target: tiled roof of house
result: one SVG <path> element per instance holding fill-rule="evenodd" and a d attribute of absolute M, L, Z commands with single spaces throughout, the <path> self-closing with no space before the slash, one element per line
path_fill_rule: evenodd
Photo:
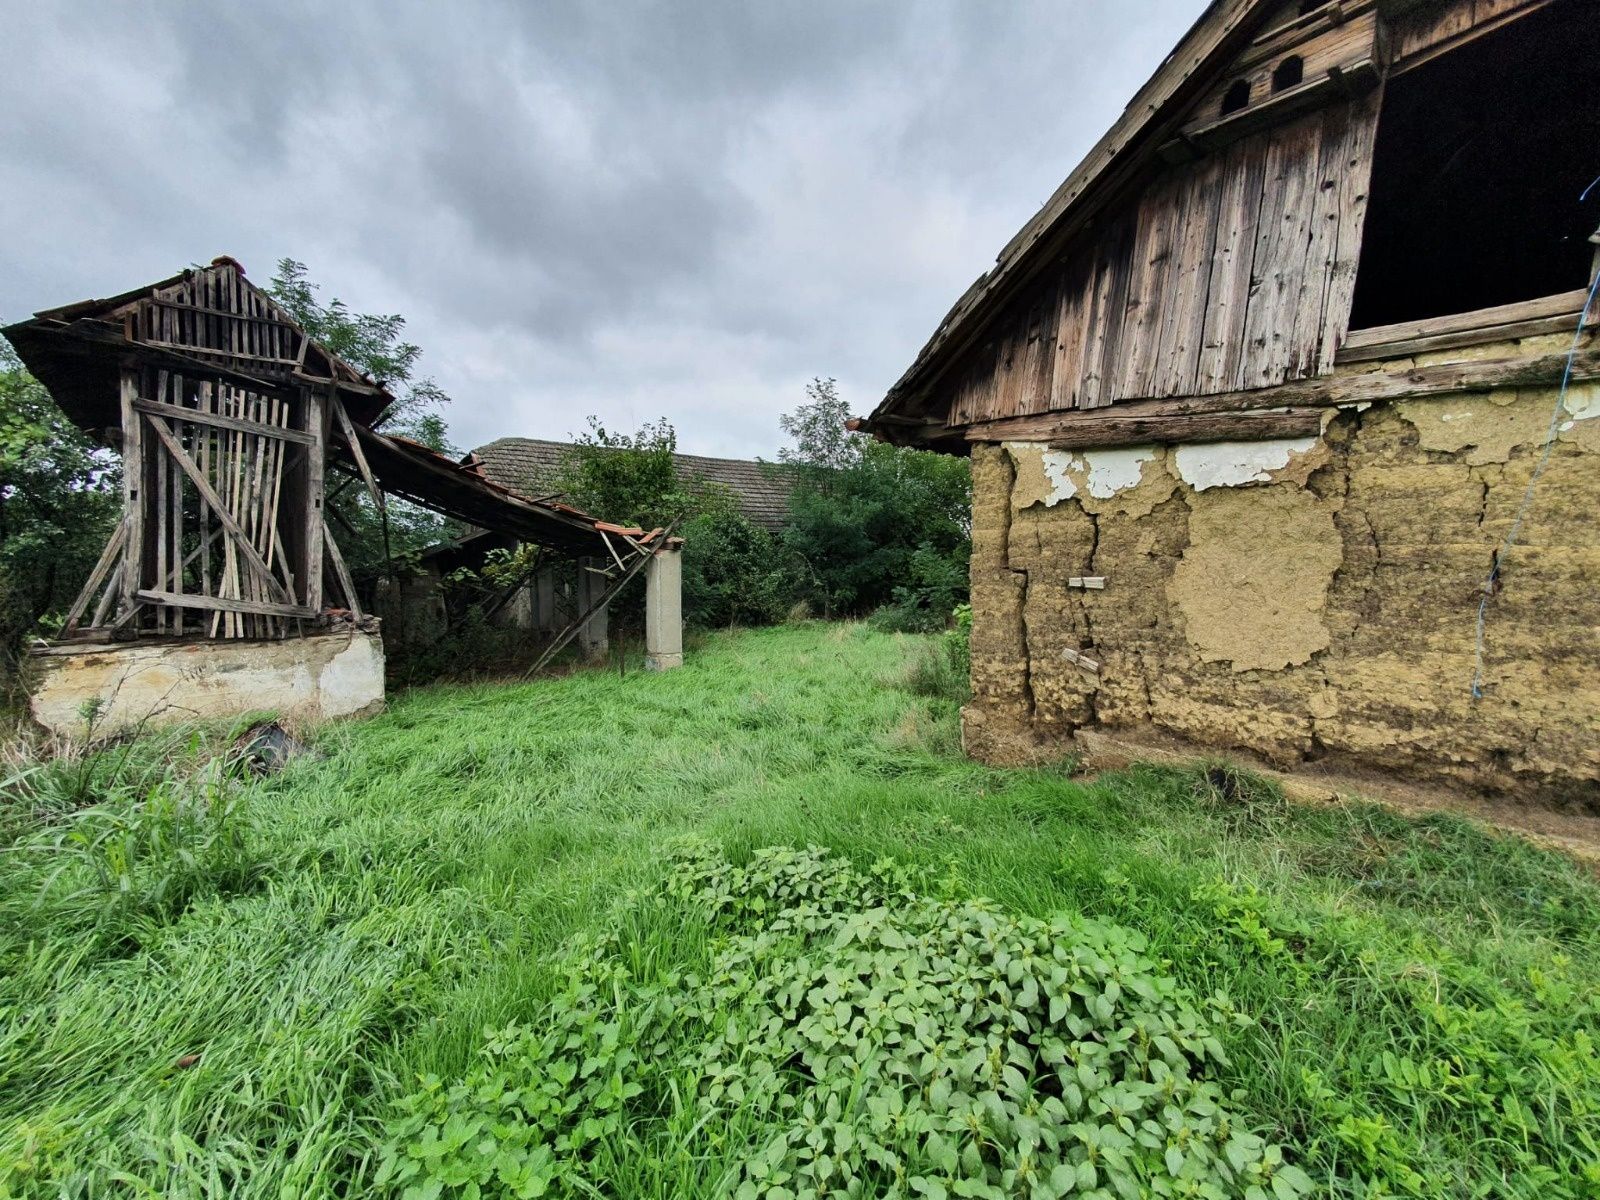
<path fill-rule="evenodd" d="M 679 454 L 673 455 L 680 477 L 722 484 L 736 495 L 742 514 L 753 523 L 771 530 L 781 529 L 789 520 L 788 498 L 792 487 L 790 470 L 780 464 Z M 498 439 L 473 451 L 482 461 L 482 470 L 489 479 L 531 498 L 543 497 L 559 490 L 558 475 L 571 443 L 514 437 Z"/>

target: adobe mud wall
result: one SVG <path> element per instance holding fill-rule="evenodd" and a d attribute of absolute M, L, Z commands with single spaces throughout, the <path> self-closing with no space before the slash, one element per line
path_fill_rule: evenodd
<path fill-rule="evenodd" d="M 1570 389 L 1548 462 L 1488 610 L 1481 698 L 1472 698 L 1476 615 L 1493 555 L 1514 522 L 1551 421 L 1555 389 L 1494 392 L 1330 412 L 1322 436 L 1293 441 L 1055 451 L 1031 442 L 978 446 L 973 455 L 973 699 L 963 721 L 968 751 L 990 762 L 1015 762 L 1066 752 L 1075 728 L 1150 731 L 1217 752 L 1246 750 L 1282 767 L 1312 761 L 1544 799 L 1600 804 L 1600 385 Z M 1073 589 L 1070 578 L 1105 576 L 1104 591 Z M 1099 664 L 1094 674 L 1068 652 Z"/>
<path fill-rule="evenodd" d="M 308 636 L 269 641 L 158 641 L 50 647 L 35 655 L 37 679 L 29 701 L 36 722 L 57 733 L 80 734 L 85 730 L 85 704 L 98 701 L 100 707 L 94 730 L 103 734 L 145 724 L 162 725 L 269 712 L 298 721 L 313 722 L 378 712 L 384 703 L 384 655 L 381 635 L 352 627 Z"/>

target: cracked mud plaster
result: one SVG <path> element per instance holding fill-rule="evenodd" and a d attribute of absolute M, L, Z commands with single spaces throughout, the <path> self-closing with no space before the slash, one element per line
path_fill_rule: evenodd
<path fill-rule="evenodd" d="M 1323 612 L 1331 583 L 1343 557 L 1343 543 L 1329 509 L 1312 493 L 1287 483 L 1265 488 L 1224 488 L 1194 497 L 1189 522 L 1190 541 L 1167 586 L 1167 597 L 1182 619 L 1185 635 L 1203 662 L 1229 662 L 1235 671 L 1273 670 L 1304 663 L 1331 643 Z"/>
<path fill-rule="evenodd" d="M 1600 387 L 1584 384 L 1559 401 L 1553 387 L 1414 400 L 1338 412 L 1317 445 L 1244 485 L 1198 488 L 1181 476 L 1176 447 L 1138 448 L 1138 482 L 1097 497 L 1091 452 L 1055 453 L 1028 444 L 974 447 L 973 700 L 965 714 L 969 752 L 990 762 L 1023 762 L 1069 751 L 1079 727 L 1176 738 L 1201 753 L 1249 752 L 1286 767 L 1305 761 L 1503 793 L 1524 804 L 1533 796 L 1600 809 L 1600 522 Z M 1521 513 L 1520 534 L 1487 612 L 1483 697 L 1472 698 L 1475 617 L 1488 564 Z M 1554 413 L 1559 436 L 1525 513 L 1521 508 Z M 1103 664 L 1097 677 L 1071 666 L 1061 650 L 1069 647 Z M 1103 593 L 1069 589 L 1070 576 L 1105 575 Z"/>

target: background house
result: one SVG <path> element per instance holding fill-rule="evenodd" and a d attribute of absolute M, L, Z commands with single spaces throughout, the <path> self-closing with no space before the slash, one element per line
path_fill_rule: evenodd
<path fill-rule="evenodd" d="M 1588 0 L 1216 0 L 1071 177 L 955 306 L 865 426 L 885 440 L 973 455 L 973 701 L 965 716 L 968 750 L 990 760 L 1017 760 L 1112 736 L 1135 746 L 1249 749 L 1281 765 L 1349 766 L 1593 803 L 1600 798 L 1600 557 L 1592 514 L 1600 500 L 1600 371 L 1589 304 L 1600 175 L 1600 21 Z"/>

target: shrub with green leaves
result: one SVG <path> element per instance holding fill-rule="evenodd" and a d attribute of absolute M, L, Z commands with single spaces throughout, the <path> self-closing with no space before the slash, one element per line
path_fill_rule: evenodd
<path fill-rule="evenodd" d="M 404 1103 L 406 1116 L 387 1147 L 378 1180 L 414 1195 L 622 1195 L 608 1171 L 622 1139 L 715 1161 L 717 1188 L 742 1200 L 835 1196 L 970 1197 L 1299 1197 L 1311 1190 L 1311 1180 L 1239 1118 L 1209 1075 L 1225 1054 L 1201 1009 L 1146 957 L 1143 936 L 1118 926 L 1069 916 L 1043 921 L 1012 916 L 985 900 L 920 896 L 887 864 L 864 873 L 816 850 L 765 849 L 742 867 L 701 846 L 682 853 L 663 884 L 636 902 L 708 928 L 707 959 L 699 963 L 659 963 L 619 929 L 571 952 L 568 989 L 538 1024 L 493 1034 L 475 1071 L 452 1087 L 431 1079 Z M 1245 1021 L 1223 1001 L 1211 1001 L 1215 1019 Z"/>

